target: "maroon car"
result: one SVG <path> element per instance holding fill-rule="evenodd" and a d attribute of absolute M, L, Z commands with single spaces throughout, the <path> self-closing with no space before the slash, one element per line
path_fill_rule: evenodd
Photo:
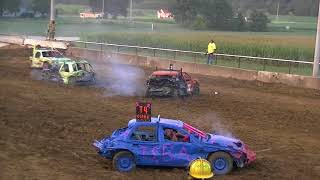
<path fill-rule="evenodd" d="M 178 96 L 199 95 L 200 93 L 200 86 L 198 81 L 194 79 L 187 73 L 182 71 L 182 69 L 180 70 L 176 70 L 170 69 L 168 70 L 161 70 L 153 72 L 147 81 L 147 85 L 146 94 L 147 97 L 174 97 Z"/>

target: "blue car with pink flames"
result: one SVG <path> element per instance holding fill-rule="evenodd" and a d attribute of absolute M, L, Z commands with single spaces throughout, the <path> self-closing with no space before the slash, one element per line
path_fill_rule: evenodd
<path fill-rule="evenodd" d="M 114 168 L 121 172 L 128 172 L 133 170 L 138 165 L 145 166 L 149 166 L 186 167 L 194 160 L 198 158 L 206 159 L 211 163 L 214 173 L 220 175 L 227 174 L 235 167 L 243 167 L 253 162 L 256 158 L 256 154 L 247 147 L 241 140 L 220 135 L 206 133 L 193 127 L 190 125 L 179 120 L 164 119 L 159 117 L 157 118 L 152 118 L 147 122 L 134 119 L 130 120 L 127 127 L 115 130 L 112 135 L 95 141 L 94 145 L 101 156 L 112 160 Z"/>

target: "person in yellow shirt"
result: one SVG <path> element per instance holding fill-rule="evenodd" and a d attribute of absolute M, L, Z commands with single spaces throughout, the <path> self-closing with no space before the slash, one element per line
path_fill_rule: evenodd
<path fill-rule="evenodd" d="M 216 49 L 216 46 L 213 40 L 212 39 L 208 45 L 207 53 L 208 57 L 207 65 L 208 64 L 213 64 L 214 60 L 214 53 Z"/>

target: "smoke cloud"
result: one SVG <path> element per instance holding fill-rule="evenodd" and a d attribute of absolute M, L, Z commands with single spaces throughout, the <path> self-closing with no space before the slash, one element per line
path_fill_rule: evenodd
<path fill-rule="evenodd" d="M 210 126 L 211 133 L 222 135 L 227 137 L 234 138 L 234 137 L 230 129 L 227 125 L 228 124 L 223 123 L 223 121 L 217 114 L 212 112 L 213 113 L 206 114 L 205 116 L 201 117 L 201 121 L 205 122 L 208 126 Z"/>
<path fill-rule="evenodd" d="M 105 60 L 101 62 L 92 62 L 93 67 L 96 73 L 96 87 L 102 88 L 106 89 L 105 95 L 108 96 L 120 95 L 121 96 L 143 96 L 145 92 L 145 73 L 143 69 L 134 66 L 119 64 L 117 60 L 111 57 L 105 58 Z"/>

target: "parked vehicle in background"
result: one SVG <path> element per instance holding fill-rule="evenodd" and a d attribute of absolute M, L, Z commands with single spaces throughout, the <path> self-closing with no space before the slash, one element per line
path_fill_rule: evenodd
<path fill-rule="evenodd" d="M 174 18 L 173 14 L 169 11 L 165 9 L 161 9 L 157 11 L 157 15 L 158 19 L 173 19 Z"/>
<path fill-rule="evenodd" d="M 102 13 L 98 13 L 86 12 L 82 12 L 84 13 L 80 13 L 80 18 L 85 19 L 89 18 L 90 20 L 90 18 L 93 19 L 91 18 L 96 19 L 102 19 L 104 15 L 103 11 Z"/>

